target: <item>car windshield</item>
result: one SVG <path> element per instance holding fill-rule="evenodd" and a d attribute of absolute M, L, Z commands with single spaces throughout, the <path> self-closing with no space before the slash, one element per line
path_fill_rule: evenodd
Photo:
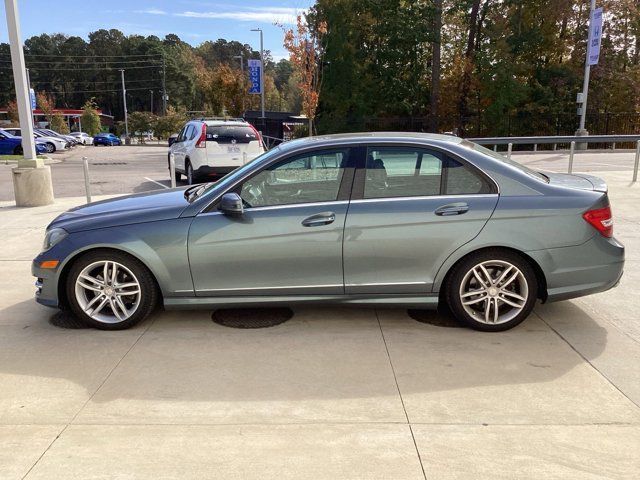
<path fill-rule="evenodd" d="M 222 189 L 232 184 L 239 178 L 241 178 L 246 172 L 251 170 L 257 162 L 270 158 L 280 152 L 281 148 L 278 146 L 260 155 L 245 165 L 224 177 L 216 182 L 207 183 L 188 188 L 185 192 L 185 198 L 191 203 L 197 199 L 207 194 L 215 186 L 223 185 Z"/>
<path fill-rule="evenodd" d="M 482 153 L 493 158 L 518 169 L 524 173 L 539 180 L 549 183 L 549 178 L 545 175 L 537 171 L 531 169 L 499 153 L 475 143 L 465 140 L 460 144 L 465 147 Z"/>

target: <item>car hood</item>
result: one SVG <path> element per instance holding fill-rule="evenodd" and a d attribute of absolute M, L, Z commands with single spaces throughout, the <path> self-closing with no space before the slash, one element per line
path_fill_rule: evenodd
<path fill-rule="evenodd" d="M 185 188 L 169 189 L 126 196 L 92 203 L 72 209 L 60 215 L 49 224 L 48 228 L 62 228 L 71 233 L 76 232 L 132 224 L 151 222 L 177 218 L 189 204 L 184 197 Z"/>
<path fill-rule="evenodd" d="M 544 171 L 544 173 L 549 179 L 549 183 L 552 185 L 557 185 L 565 187 L 575 188 L 585 190 L 597 191 L 605 193 L 607 192 L 607 183 L 602 179 L 595 176 L 583 174 L 573 174 L 553 173 Z"/>

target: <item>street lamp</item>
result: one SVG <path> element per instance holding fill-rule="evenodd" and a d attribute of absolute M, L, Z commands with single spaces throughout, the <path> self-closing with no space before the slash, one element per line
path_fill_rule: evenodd
<path fill-rule="evenodd" d="M 265 64 L 264 61 L 263 30 L 259 28 L 250 30 L 253 32 L 260 32 L 260 48 L 261 68 L 260 72 L 261 90 L 261 118 L 264 119 L 265 117 L 265 96 L 264 73 Z"/>
<path fill-rule="evenodd" d="M 241 70 L 244 74 L 244 58 L 242 54 L 241 55 L 237 55 L 232 58 L 237 59 L 239 59 L 240 63 Z"/>

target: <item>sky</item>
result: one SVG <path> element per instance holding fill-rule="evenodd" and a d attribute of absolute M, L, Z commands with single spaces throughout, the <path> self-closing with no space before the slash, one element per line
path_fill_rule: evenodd
<path fill-rule="evenodd" d="M 292 26 L 296 16 L 313 4 L 313 0 L 232 0 L 227 2 L 219 0 L 159 0 L 155 1 L 135 0 L 18 0 L 18 6 L 23 39 L 44 33 L 62 33 L 72 36 L 80 36 L 87 39 L 87 33 L 100 29 L 117 28 L 126 34 L 155 35 L 161 38 L 170 33 L 176 34 L 183 40 L 195 46 L 207 40 L 222 38 L 250 44 L 256 51 L 259 47 L 259 33 L 249 31 L 254 28 L 263 28 L 265 49 L 270 50 L 275 60 L 287 57 L 282 45 L 283 31 L 275 23 Z M 4 2 L 1 2 L 3 17 L 0 23 L 0 42 L 8 42 L 6 18 L 4 14 Z"/>

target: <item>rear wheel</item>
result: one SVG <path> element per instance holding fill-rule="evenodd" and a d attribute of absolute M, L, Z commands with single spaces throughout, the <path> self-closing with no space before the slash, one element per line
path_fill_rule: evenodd
<path fill-rule="evenodd" d="M 109 330 L 119 330 L 131 327 L 146 318 L 154 309 L 158 296 L 155 283 L 151 274 L 145 266 L 135 258 L 123 253 L 103 250 L 89 253 L 79 258 L 72 266 L 67 279 L 66 292 L 71 311 L 83 322 L 98 329 Z"/>
<path fill-rule="evenodd" d="M 504 250 L 496 249 L 473 254 L 458 264 L 448 279 L 446 287 L 447 301 L 456 318 L 472 328 L 483 331 L 503 331 L 514 327 L 520 323 L 531 313 L 537 298 L 537 281 L 534 270 L 526 260 L 516 253 Z"/>
<path fill-rule="evenodd" d="M 189 160 L 186 163 L 186 180 L 188 185 L 193 185 L 195 182 L 195 177 L 193 169 Z"/>
<path fill-rule="evenodd" d="M 14 151 L 14 155 L 21 155 L 23 154 L 23 150 L 21 146 L 19 145 L 15 147 Z"/>

